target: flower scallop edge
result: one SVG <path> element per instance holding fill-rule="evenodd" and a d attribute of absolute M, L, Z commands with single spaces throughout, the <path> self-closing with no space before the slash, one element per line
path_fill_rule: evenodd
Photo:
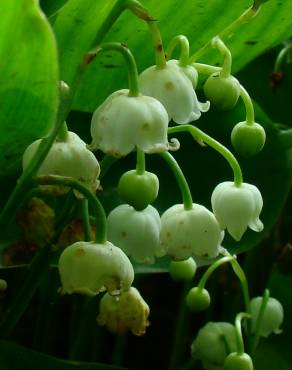
<path fill-rule="evenodd" d="M 121 249 L 108 242 L 104 244 L 99 244 L 92 242 L 87 242 L 81 241 L 68 246 L 62 253 L 60 257 L 58 266 L 62 285 L 62 294 L 69 294 L 78 293 L 91 296 L 105 290 L 114 295 L 129 289 L 134 279 L 134 271 L 130 261 Z"/>
<path fill-rule="evenodd" d="M 100 149 L 105 153 L 115 157 L 120 157 L 125 156 L 134 150 L 136 146 L 146 153 L 158 153 L 168 150 L 169 146 L 167 137 L 168 119 L 168 115 L 162 104 L 157 100 L 149 96 L 140 95 L 136 97 L 128 96 L 129 90 L 124 89 L 115 92 L 108 97 L 96 110 L 93 115 L 91 125 L 91 130 L 92 142 L 90 146 L 91 150 Z"/>
<path fill-rule="evenodd" d="M 183 260 L 193 256 L 203 258 L 214 258 L 219 254 L 220 244 L 223 240 L 224 234 L 220 229 L 219 225 L 213 213 L 203 206 L 194 203 L 192 210 L 185 210 L 183 204 L 177 204 L 165 211 L 161 217 L 161 245 L 167 255 L 171 256 L 175 260 Z"/>
<path fill-rule="evenodd" d="M 216 186 L 211 197 L 212 209 L 222 229 L 226 228 L 231 236 L 237 241 L 239 241 L 246 230 L 248 226 L 254 231 L 259 232 L 263 230 L 263 223 L 259 220 L 259 215 L 262 209 L 263 203 L 261 194 L 257 187 L 251 184 L 243 183 L 239 186 L 235 186 L 233 182 L 223 182 Z"/>

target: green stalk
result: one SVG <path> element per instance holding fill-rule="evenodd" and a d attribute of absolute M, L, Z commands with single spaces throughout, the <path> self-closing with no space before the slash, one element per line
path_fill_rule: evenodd
<path fill-rule="evenodd" d="M 110 43 L 106 43 L 99 46 L 89 54 L 94 58 L 99 52 L 104 51 L 115 51 L 120 53 L 123 57 L 126 63 L 128 74 L 129 91 L 128 96 L 133 97 L 137 97 L 139 94 L 138 73 L 136 63 L 133 55 L 126 45 L 119 43 L 112 42 Z"/>
<path fill-rule="evenodd" d="M 107 230 L 106 215 L 102 205 L 96 196 L 84 185 L 80 182 L 72 178 L 52 175 L 45 176 L 40 176 L 34 179 L 35 184 L 40 185 L 60 185 L 66 187 L 70 187 L 78 191 L 84 195 L 89 201 L 94 211 L 96 220 L 96 231 L 95 240 L 97 243 L 104 244 L 107 240 Z"/>
<path fill-rule="evenodd" d="M 159 154 L 162 156 L 161 157 L 165 160 L 171 169 L 175 177 L 181 192 L 182 197 L 185 211 L 186 210 L 190 210 L 193 208 L 193 204 L 191 192 L 189 186 L 185 177 L 179 165 L 173 156 L 168 152 L 163 152 Z"/>
<path fill-rule="evenodd" d="M 260 331 L 264 315 L 265 311 L 269 298 L 270 294 L 268 289 L 265 289 L 259 312 L 256 323 L 254 337 L 253 337 L 251 353 L 254 354 L 259 343 L 260 337 Z"/>
<path fill-rule="evenodd" d="M 234 185 L 238 187 L 242 184 L 243 180 L 242 176 L 242 172 L 238 162 L 234 156 L 227 148 L 217 141 L 196 127 L 191 125 L 181 125 L 173 127 L 168 129 L 168 133 L 171 134 L 181 132 L 189 132 L 193 137 L 197 141 L 201 141 L 205 143 L 210 146 L 217 151 L 227 160 L 233 171 L 234 175 Z"/>
<path fill-rule="evenodd" d="M 235 321 L 235 331 L 237 347 L 237 353 L 240 355 L 244 354 L 245 350 L 244 349 L 244 343 L 243 339 L 242 334 L 241 322 L 243 318 L 250 318 L 250 315 L 246 313 L 242 312 L 238 314 L 237 315 Z"/>
<path fill-rule="evenodd" d="M 197 287 L 202 290 L 203 290 L 207 282 L 207 281 L 215 270 L 222 265 L 230 261 L 235 258 L 231 256 L 227 256 L 222 258 L 221 258 L 213 263 L 204 273 L 199 282 Z"/>
<path fill-rule="evenodd" d="M 255 123 L 254 110 L 253 104 L 251 99 L 248 93 L 245 88 L 241 85 L 240 86 L 240 95 L 244 103 L 246 111 L 246 123 L 249 125 L 251 125 Z"/>
<path fill-rule="evenodd" d="M 273 73 L 281 73 L 282 71 L 282 66 L 284 62 L 287 58 L 290 52 L 292 52 L 292 44 L 290 43 L 287 45 L 282 49 L 281 50 L 278 55 L 275 62 Z"/>
<path fill-rule="evenodd" d="M 136 173 L 139 175 L 143 175 L 145 172 L 145 154 L 141 149 L 137 147 L 137 154 L 136 169 Z"/>
<path fill-rule="evenodd" d="M 217 72 L 217 73 L 219 72 L 220 73 L 222 69 L 222 67 L 218 67 L 201 63 L 192 63 L 192 66 L 197 69 L 198 73 L 209 75 L 210 75 Z"/>
<path fill-rule="evenodd" d="M 220 76 L 224 78 L 225 78 L 229 77 L 231 73 L 232 61 L 232 56 L 230 51 L 226 46 L 222 40 L 221 41 L 220 37 L 216 36 L 211 41 L 211 45 L 219 50 L 219 52 L 223 55 L 224 59 L 221 72 L 220 71 Z"/>
<path fill-rule="evenodd" d="M 217 35 L 222 39 L 232 34 L 243 24 L 247 22 L 252 18 L 258 14 L 260 8 L 256 8 L 252 6 L 245 11 L 234 21 Z M 197 51 L 190 57 L 189 62 L 190 63 L 197 61 L 200 57 L 208 51 L 211 46 L 212 39 L 211 39 L 202 47 Z"/>
<path fill-rule="evenodd" d="M 91 240 L 91 228 L 89 216 L 88 204 L 88 200 L 87 198 L 83 198 L 82 200 L 81 198 L 81 211 L 83 228 L 84 236 L 84 240 L 87 242 Z"/>
<path fill-rule="evenodd" d="M 56 138 L 56 141 L 61 142 L 66 142 L 68 138 L 68 128 L 66 122 L 63 122 L 63 123 L 60 128 L 58 132 L 58 134 Z"/>
<path fill-rule="evenodd" d="M 152 35 L 155 51 L 156 67 L 159 68 L 165 68 L 166 66 L 166 62 L 163 44 L 160 32 L 156 23 L 156 21 L 148 21 L 147 23 L 150 31 Z"/>
<path fill-rule="evenodd" d="M 167 59 L 170 59 L 173 52 L 175 48 L 179 45 L 180 47 L 179 65 L 182 67 L 186 67 L 188 65 L 189 57 L 189 42 L 186 36 L 182 35 L 178 35 L 172 39 L 167 47 L 166 52 Z"/>

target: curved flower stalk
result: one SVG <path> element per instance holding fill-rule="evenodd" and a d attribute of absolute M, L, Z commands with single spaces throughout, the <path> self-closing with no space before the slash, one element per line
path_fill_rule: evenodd
<path fill-rule="evenodd" d="M 149 307 L 142 297 L 137 289 L 132 286 L 128 291 L 124 292 L 118 297 L 113 296 L 107 293 L 102 298 L 100 302 L 100 307 L 99 314 L 97 318 L 97 323 L 102 326 L 105 324 L 110 331 L 119 334 L 124 334 L 128 331 L 130 331 L 135 335 L 140 336 L 146 333 L 146 329 L 149 325 L 148 319 L 150 311 Z"/>
<path fill-rule="evenodd" d="M 248 226 L 254 231 L 259 232 L 263 230 L 263 223 L 259 220 L 259 215 L 262 209 L 263 203 L 262 197 L 260 192 L 256 186 L 247 183 L 243 183 L 237 187 L 233 182 L 226 181 L 217 185 L 212 194 L 211 199 L 212 207 L 214 214 L 218 221 L 222 229 L 226 228 L 231 236 L 237 241 L 239 241 L 246 230 Z"/>
<path fill-rule="evenodd" d="M 127 155 L 137 147 L 147 153 L 157 153 L 165 151 L 169 149 L 169 144 L 167 139 L 168 117 L 167 113 L 162 104 L 157 100 L 149 96 L 144 96 L 140 94 L 137 96 L 129 96 L 129 90 L 124 89 L 115 92 L 108 97 L 97 109 L 94 113 L 92 119 L 91 128 L 92 142 L 90 146 L 91 150 L 100 149 L 105 153 L 115 157 L 121 157 Z"/>
<path fill-rule="evenodd" d="M 119 206 L 112 210 L 108 217 L 108 239 L 117 245 L 130 257 L 135 261 L 141 263 L 155 263 L 155 257 L 159 257 L 165 254 L 163 250 L 160 246 L 160 233 L 161 223 L 159 214 L 155 208 L 149 205 L 145 209 L 138 211 L 126 204 Z"/>
<path fill-rule="evenodd" d="M 68 294 L 78 293 L 86 295 L 92 296 L 106 290 L 113 295 L 117 295 L 121 292 L 129 289 L 134 279 L 134 271 L 130 261 L 121 249 L 108 242 L 103 244 L 99 244 L 92 242 L 85 242 L 81 241 L 73 244 L 65 249 L 61 255 L 58 264 L 62 285 L 61 293 Z"/>
<path fill-rule="evenodd" d="M 86 185 L 90 190 L 95 191 L 99 185 L 98 177 L 100 173 L 100 166 L 94 154 L 86 148 L 86 143 L 80 139 L 78 135 L 73 132 L 68 131 L 62 141 L 55 141 L 39 169 L 37 173 L 38 176 L 49 175 L 59 175 L 67 177 L 71 177 Z M 34 156 L 41 142 L 41 138 L 28 146 L 23 155 L 23 170 L 25 170 Z M 65 187 L 52 185 L 47 185 L 44 187 L 51 190 L 58 194 L 62 194 L 69 189 Z M 76 195 L 80 195 L 81 194 L 75 191 Z"/>
<path fill-rule="evenodd" d="M 182 204 L 177 204 L 165 211 L 161 217 L 161 245 L 166 254 L 170 256 L 175 260 L 183 260 L 192 256 L 204 258 L 214 258 L 219 254 L 220 246 L 224 236 L 224 232 L 221 231 L 218 223 L 213 213 L 203 206 L 194 203 L 191 209 L 186 210 Z"/>
<path fill-rule="evenodd" d="M 163 104 L 168 114 L 170 120 L 172 119 L 175 123 L 182 124 L 191 122 L 200 118 L 202 112 L 208 111 L 210 105 L 209 102 L 204 103 L 200 103 L 197 98 L 193 85 L 196 85 L 197 81 L 197 72 L 193 66 L 180 67 L 178 60 L 168 60 L 164 67 L 151 66 L 141 73 L 139 77 L 140 89 L 143 94 L 156 98 Z"/>

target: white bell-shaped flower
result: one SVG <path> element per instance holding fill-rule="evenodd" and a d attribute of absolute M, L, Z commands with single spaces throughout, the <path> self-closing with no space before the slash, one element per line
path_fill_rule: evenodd
<path fill-rule="evenodd" d="M 263 202 L 261 194 L 257 187 L 251 184 L 243 183 L 239 186 L 235 186 L 233 182 L 223 182 L 216 186 L 212 194 L 211 200 L 213 211 L 222 229 L 226 228 L 231 236 L 237 241 L 239 241 L 246 230 L 248 226 L 254 231 L 259 232 L 263 230 L 263 223 L 260 221 L 259 216 L 263 206 Z"/>
<path fill-rule="evenodd" d="M 67 177 L 71 177 L 81 182 L 93 191 L 97 189 L 99 183 L 98 178 L 100 171 L 100 167 L 96 158 L 92 152 L 88 150 L 84 141 L 80 139 L 78 135 L 69 131 L 65 140 L 63 141 L 55 141 L 38 171 L 37 175 L 58 175 Z M 23 155 L 23 169 L 25 170 L 39 147 L 41 141 L 40 139 L 35 141 L 27 147 Z M 69 189 L 60 189 L 61 187 L 57 187 L 60 191 L 60 193 L 64 192 Z M 46 186 L 46 188 L 52 189 L 57 186 Z"/>
<path fill-rule="evenodd" d="M 155 263 L 155 257 L 159 257 L 165 254 L 161 248 L 160 243 L 160 236 L 161 222 L 159 214 L 155 208 L 150 205 L 140 211 L 135 210 L 131 205 L 123 204 L 112 210 L 108 216 L 108 237 L 110 241 L 117 245 L 130 257 L 136 262 L 143 263 Z"/>
<path fill-rule="evenodd" d="M 149 96 L 140 95 L 136 97 L 128 96 L 129 90 L 124 89 L 115 92 L 108 97 L 97 109 L 94 113 L 92 118 L 91 127 L 92 143 L 89 147 L 94 150 L 99 149 L 106 153 L 115 157 L 121 157 L 130 153 L 136 146 L 146 153 L 156 153 L 168 150 L 169 145 L 167 137 L 168 117 L 166 110 L 159 101 Z"/>
<path fill-rule="evenodd" d="M 129 289 L 134 279 L 134 271 L 131 262 L 122 250 L 111 243 L 99 244 L 92 242 L 87 242 L 81 241 L 68 246 L 62 253 L 60 257 L 58 266 L 62 285 L 62 293 L 67 294 L 78 293 L 91 296 L 97 294 L 102 291 L 106 290 L 111 294 L 116 295 Z"/>
<path fill-rule="evenodd" d="M 184 124 L 191 122 L 200 118 L 202 112 L 207 112 L 210 106 L 209 102 L 204 103 L 200 103 L 197 98 L 193 85 L 195 85 L 197 81 L 197 77 L 196 70 L 192 67 L 181 67 L 176 60 L 171 60 L 167 62 L 165 67 L 160 67 L 152 66 L 143 71 L 139 77 L 139 81 L 141 92 L 146 95 L 151 96 L 159 100 L 164 106 L 167 111 L 170 120 L 172 119 L 175 123 Z"/>
<path fill-rule="evenodd" d="M 261 324 L 259 328 L 259 335 L 263 337 L 268 337 L 271 333 L 279 334 L 283 331 L 280 328 L 284 318 L 284 312 L 282 304 L 275 298 L 269 297 L 266 305 L 264 313 L 261 320 Z M 251 300 L 251 313 L 252 333 L 255 333 L 259 316 L 261 305 L 262 305 L 263 297 L 256 297 Z"/>
<path fill-rule="evenodd" d="M 149 307 L 142 297 L 137 289 L 132 286 L 128 291 L 124 292 L 118 297 L 113 296 L 107 293 L 101 298 L 99 312 L 97 319 L 97 323 L 100 325 L 106 325 L 110 331 L 119 334 L 124 334 L 128 331 L 130 331 L 135 335 L 140 336 L 144 334 L 149 323 L 148 319 L 150 311 Z"/>
<path fill-rule="evenodd" d="M 161 217 L 161 245 L 167 255 L 171 256 L 175 260 L 183 260 L 192 256 L 204 258 L 214 258 L 219 254 L 220 248 L 220 244 L 223 240 L 224 234 L 221 230 L 219 225 L 213 213 L 203 206 L 198 204 L 193 204 L 193 208 L 190 210 L 185 210 L 183 204 L 177 204 L 165 211 Z"/>

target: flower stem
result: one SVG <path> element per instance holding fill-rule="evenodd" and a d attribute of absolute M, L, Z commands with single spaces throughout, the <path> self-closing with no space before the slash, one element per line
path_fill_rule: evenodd
<path fill-rule="evenodd" d="M 88 203 L 88 199 L 87 198 L 83 198 L 80 202 L 81 202 L 81 208 L 82 220 L 84 236 L 84 240 L 87 242 L 91 240 L 91 227 L 89 217 Z"/>
<path fill-rule="evenodd" d="M 222 78 L 226 78 L 229 77 L 231 73 L 232 61 L 232 56 L 230 51 L 224 43 L 220 38 L 221 37 L 215 36 L 211 41 L 211 45 L 219 50 L 219 52 L 223 55 L 224 59 L 221 72 L 220 71 L 220 75 Z"/>
<path fill-rule="evenodd" d="M 128 72 L 129 93 L 128 96 L 137 97 L 139 94 L 138 73 L 136 64 L 135 59 L 129 48 L 124 44 L 113 42 L 105 43 L 97 47 L 97 48 L 90 52 L 91 57 L 94 58 L 99 52 L 104 51 L 115 51 L 120 53 L 123 57 L 126 63 Z"/>
<path fill-rule="evenodd" d="M 251 353 L 254 354 L 258 345 L 260 338 L 260 331 L 264 315 L 265 311 L 269 298 L 270 294 L 268 289 L 265 289 L 262 302 L 260 307 L 259 312 L 256 323 L 254 336 L 253 339 L 252 344 Z"/>
<path fill-rule="evenodd" d="M 250 316 L 250 315 L 244 312 L 243 312 L 236 314 L 235 325 L 235 331 L 237 347 L 237 353 L 240 355 L 244 354 L 245 350 L 244 349 L 244 343 L 242 335 L 242 331 L 241 322 L 243 318 L 249 318 Z"/>
<path fill-rule="evenodd" d="M 251 99 L 248 93 L 245 88 L 241 85 L 240 86 L 240 95 L 244 103 L 246 111 L 246 123 L 249 125 L 251 125 L 255 123 L 254 110 L 253 104 Z"/>
<path fill-rule="evenodd" d="M 192 66 L 197 69 L 198 73 L 209 75 L 213 74 L 214 73 L 218 72 L 220 73 L 222 69 L 222 67 L 218 67 L 201 63 L 192 63 Z"/>
<path fill-rule="evenodd" d="M 230 262 L 230 261 L 235 258 L 231 256 L 228 256 L 221 258 L 213 263 L 204 273 L 200 280 L 198 284 L 198 288 L 202 290 L 203 288 L 204 290 L 205 285 L 213 272 L 219 267 L 225 263 Z"/>
<path fill-rule="evenodd" d="M 145 154 L 141 149 L 137 147 L 137 154 L 136 169 L 136 173 L 139 175 L 143 175 L 145 172 Z"/>
<path fill-rule="evenodd" d="M 279 73 L 282 72 L 282 66 L 285 60 L 287 60 L 287 56 L 288 57 L 290 52 L 292 52 L 292 44 L 290 43 L 284 47 L 279 53 L 276 59 L 273 72 L 275 73 Z"/>
<path fill-rule="evenodd" d="M 56 140 L 56 141 L 61 142 L 66 142 L 68 138 L 68 128 L 66 122 L 63 122 L 63 123 L 60 128 L 57 135 Z"/>
<path fill-rule="evenodd" d="M 156 23 L 156 21 L 148 21 L 147 23 L 153 39 L 155 50 L 156 67 L 159 68 L 165 68 L 166 64 L 166 61 L 164 51 L 163 44 L 160 32 Z"/>
<path fill-rule="evenodd" d="M 165 53 L 168 60 L 170 59 L 173 52 L 175 48 L 179 45 L 180 47 L 179 65 L 185 68 L 188 64 L 189 56 L 189 42 L 186 36 L 182 35 L 178 35 L 172 39 L 166 49 L 166 53 Z"/>
<path fill-rule="evenodd" d="M 188 132 L 192 135 L 194 139 L 198 141 L 202 141 L 217 151 L 227 160 L 233 171 L 234 175 L 234 183 L 237 187 L 241 186 L 243 181 L 242 172 L 238 162 L 232 153 L 223 145 L 202 131 L 196 127 L 191 125 L 181 125 L 173 127 L 168 129 L 168 133 L 171 134 L 181 132 Z"/>
<path fill-rule="evenodd" d="M 107 239 L 107 232 L 106 215 L 102 205 L 96 196 L 84 185 L 78 181 L 72 178 L 53 175 L 49 175 L 47 176 L 40 176 L 34 179 L 34 182 L 39 185 L 60 185 L 70 187 L 78 191 L 84 195 L 89 201 L 94 211 L 96 220 L 96 231 L 95 240 L 97 243 L 104 244 Z"/>
<path fill-rule="evenodd" d="M 252 6 L 245 11 L 234 21 L 217 35 L 222 39 L 234 33 L 240 26 L 248 21 L 256 15 L 258 14 L 259 8 L 255 8 Z M 189 62 L 190 63 L 194 62 L 200 58 L 211 46 L 211 44 L 212 40 L 209 40 L 206 44 L 197 51 L 190 57 Z"/>
<path fill-rule="evenodd" d="M 161 155 L 161 157 L 165 160 L 171 169 L 175 177 L 180 189 L 182 196 L 185 211 L 186 210 L 190 210 L 193 208 L 193 204 L 191 192 L 189 186 L 185 177 L 179 165 L 173 156 L 168 152 L 163 152 L 159 154 Z"/>

